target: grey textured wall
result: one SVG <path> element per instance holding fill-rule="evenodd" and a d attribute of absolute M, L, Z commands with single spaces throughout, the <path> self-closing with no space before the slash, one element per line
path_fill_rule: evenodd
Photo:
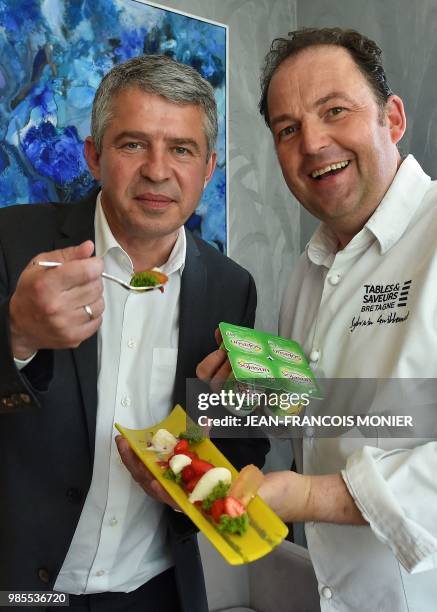
<path fill-rule="evenodd" d="M 270 133 L 265 126 L 257 109 L 259 94 L 259 69 L 271 40 L 280 33 L 296 27 L 295 0 L 161 0 L 159 4 L 229 25 L 229 56 L 230 79 L 229 104 L 230 109 L 229 126 L 230 192 L 229 215 L 230 256 L 254 274 L 258 290 L 258 307 L 257 328 L 276 332 L 279 303 L 285 281 L 299 254 L 300 216 L 298 205 L 293 201 L 286 188 L 276 161 Z"/>
<path fill-rule="evenodd" d="M 407 117 L 407 131 L 401 143 L 402 153 L 412 153 L 432 178 L 437 176 L 437 0 L 368 0 L 364 2 L 360 0 L 331 0 L 327 2 L 323 0 L 297 0 L 297 27 L 330 27 L 337 26 L 354 28 L 375 40 L 383 50 L 383 60 L 391 87 L 404 101 Z M 307 212 L 303 211 L 301 217 L 301 248 L 303 249 L 317 223 Z M 282 33 L 286 34 L 286 28 L 282 28 Z"/>

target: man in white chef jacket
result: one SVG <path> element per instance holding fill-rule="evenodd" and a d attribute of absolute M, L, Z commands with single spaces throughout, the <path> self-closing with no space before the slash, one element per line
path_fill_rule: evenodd
<path fill-rule="evenodd" d="M 287 185 L 300 204 L 321 221 L 291 277 L 281 306 L 279 334 L 300 341 L 317 377 L 333 379 L 431 379 L 436 375 L 435 356 L 437 344 L 437 188 L 411 155 L 402 160 L 397 145 L 407 129 L 402 99 L 392 93 L 385 78 L 379 46 L 358 33 L 337 29 L 305 29 L 273 42 L 263 69 L 260 110 L 272 133 L 278 158 Z M 285 521 L 304 521 L 309 550 L 318 579 L 322 611 L 393 612 L 425 612 L 437 609 L 437 443 L 432 439 L 404 438 L 367 438 L 352 430 L 346 435 L 334 437 L 307 436 L 293 442 L 298 472 L 268 473 L 260 493 Z M 223 355 L 216 351 L 197 368 L 203 378 L 223 375 Z M 336 413 L 346 415 L 354 410 L 354 385 L 345 385 Z"/>

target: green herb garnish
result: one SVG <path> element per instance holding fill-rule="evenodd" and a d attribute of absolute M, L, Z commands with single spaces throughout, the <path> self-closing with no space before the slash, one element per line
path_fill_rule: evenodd
<path fill-rule="evenodd" d="M 209 511 L 211 509 L 213 502 L 217 499 L 221 499 L 225 497 L 230 487 L 230 484 L 227 484 L 222 481 L 218 481 L 220 482 L 215 486 L 210 494 L 203 500 L 202 505 L 203 510 Z"/>
<path fill-rule="evenodd" d="M 201 429 L 195 425 L 190 425 L 185 432 L 181 432 L 178 437 L 181 439 L 186 439 L 190 443 L 196 443 L 201 442 L 204 438 L 203 434 Z"/>
<path fill-rule="evenodd" d="M 244 534 L 247 530 L 249 526 L 249 520 L 247 512 L 237 517 L 230 517 L 229 515 L 223 514 L 220 517 L 220 521 L 218 525 L 218 529 L 223 532 L 234 533 L 240 535 Z"/>
<path fill-rule="evenodd" d="M 182 473 L 175 474 L 171 469 L 172 468 L 169 468 L 164 471 L 164 477 L 170 480 L 175 482 L 180 485 L 182 482 Z"/>

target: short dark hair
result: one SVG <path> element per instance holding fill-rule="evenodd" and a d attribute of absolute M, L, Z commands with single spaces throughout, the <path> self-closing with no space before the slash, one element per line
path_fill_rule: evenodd
<path fill-rule="evenodd" d="M 273 41 L 264 61 L 261 76 L 261 96 L 259 104 L 259 109 L 265 120 L 266 124 L 270 127 L 270 121 L 267 102 L 268 91 L 273 74 L 284 60 L 309 47 L 324 45 L 336 45 L 346 49 L 368 82 L 373 91 L 378 104 L 382 110 L 389 96 L 393 93 L 387 81 L 381 58 L 382 52 L 379 46 L 374 41 L 354 30 L 337 28 L 304 28 L 288 33 L 289 38 L 278 38 Z"/>

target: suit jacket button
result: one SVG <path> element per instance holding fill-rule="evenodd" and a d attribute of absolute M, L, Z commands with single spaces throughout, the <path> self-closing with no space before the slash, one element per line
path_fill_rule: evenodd
<path fill-rule="evenodd" d="M 45 568 L 39 568 L 38 571 L 38 576 L 41 581 L 46 584 L 49 583 L 50 579 L 49 573 L 47 569 Z"/>
<path fill-rule="evenodd" d="M 27 404 L 30 403 L 30 398 L 29 394 L 22 393 L 21 395 L 20 393 L 20 398 L 22 402 Z"/>
<path fill-rule="evenodd" d="M 66 494 L 69 501 L 74 502 L 72 503 L 81 501 L 82 497 L 82 493 L 80 489 L 76 488 L 72 488 L 68 489 Z"/>

